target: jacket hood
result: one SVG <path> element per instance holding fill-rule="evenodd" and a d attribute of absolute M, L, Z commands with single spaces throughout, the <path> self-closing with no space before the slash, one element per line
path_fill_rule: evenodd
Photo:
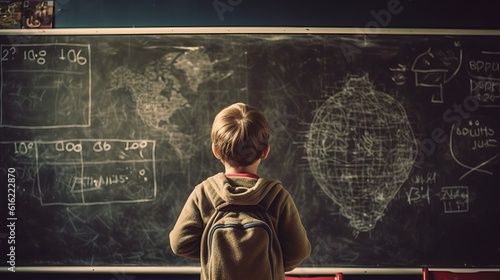
<path fill-rule="evenodd" d="M 214 207 L 226 202 L 230 204 L 241 205 L 251 205 L 260 204 L 267 209 L 274 198 L 278 194 L 281 189 L 281 182 L 278 180 L 270 180 L 262 177 L 258 179 L 256 184 L 252 188 L 242 187 L 233 187 L 228 181 L 223 173 L 219 173 L 205 180 L 208 193 Z"/>

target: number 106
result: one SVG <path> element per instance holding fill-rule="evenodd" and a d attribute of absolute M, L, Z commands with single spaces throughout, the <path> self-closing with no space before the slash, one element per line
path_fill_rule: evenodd
<path fill-rule="evenodd" d="M 67 60 L 71 63 L 76 63 L 80 65 L 84 65 L 87 63 L 87 59 L 86 57 L 82 55 L 82 50 L 75 51 L 77 50 L 73 49 L 68 49 L 70 50 L 61 49 L 60 51 L 60 55 L 59 59 L 62 60 Z"/>

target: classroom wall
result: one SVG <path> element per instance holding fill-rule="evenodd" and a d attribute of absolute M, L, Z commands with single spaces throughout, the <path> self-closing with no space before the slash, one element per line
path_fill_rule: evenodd
<path fill-rule="evenodd" d="M 493 2 L 486 0 L 471 1 L 461 0 L 456 1 L 404 0 L 360 0 L 356 1 L 342 0 L 318 0 L 314 1 L 282 0 L 276 1 L 254 0 L 143 0 L 139 1 L 125 0 L 55 0 L 56 27 L 61 28 L 86 27 L 91 28 L 116 27 L 149 27 L 153 26 L 170 27 L 227 26 L 283 26 L 385 28 L 449 28 L 472 29 L 499 29 L 500 25 Z"/>

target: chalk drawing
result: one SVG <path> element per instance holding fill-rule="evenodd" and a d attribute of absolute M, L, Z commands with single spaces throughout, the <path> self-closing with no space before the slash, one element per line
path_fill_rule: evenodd
<path fill-rule="evenodd" d="M 305 146 L 310 170 L 322 190 L 337 204 L 341 207 L 340 213 L 349 219 L 351 226 L 358 231 L 370 231 L 383 216 L 388 204 L 394 197 L 408 177 L 416 156 L 417 144 L 405 110 L 399 102 L 387 94 L 375 90 L 367 76 L 348 78 L 343 89 L 326 100 L 314 113 L 314 117 L 309 129 Z"/>
<path fill-rule="evenodd" d="M 416 57 L 411 68 L 411 69 L 415 74 L 415 85 L 418 86 L 432 88 L 437 88 L 439 91 L 434 93 L 431 100 L 432 103 L 444 103 L 443 85 L 447 83 L 454 78 L 459 71 L 462 64 L 462 49 L 457 49 L 450 50 L 444 49 L 436 49 L 430 48 Z M 460 43 L 455 43 L 455 47 L 460 47 Z"/>
<path fill-rule="evenodd" d="M 176 151 L 178 156 L 182 158 L 190 158 L 192 149 L 192 136 L 180 132 L 177 125 L 170 120 L 177 111 L 191 107 L 183 91 L 188 89 L 194 92 L 198 90 L 199 85 L 211 77 L 213 63 L 205 52 L 203 48 L 194 47 L 192 48 L 180 48 L 176 51 L 168 52 L 157 60 L 149 62 L 145 68 L 140 72 L 121 66 L 112 71 L 111 90 L 125 88 L 131 91 L 135 105 L 135 111 L 148 128 L 165 131 L 169 136 L 169 142 Z"/>

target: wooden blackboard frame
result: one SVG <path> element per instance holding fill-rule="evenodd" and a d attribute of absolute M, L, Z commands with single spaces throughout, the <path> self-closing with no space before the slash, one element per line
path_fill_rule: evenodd
<path fill-rule="evenodd" d="M 179 34 L 320 34 L 343 35 L 416 35 L 465 36 L 500 36 L 500 30 L 489 30 L 429 29 L 379 29 L 375 30 L 358 28 L 318 28 L 298 27 L 294 28 L 286 27 L 222 27 L 182 28 L 113 28 L 91 29 L 57 29 L 23 30 L 0 30 L 0 36 L 23 36 L 27 35 L 34 36 L 102 35 L 141 35 L 156 34 L 160 35 Z M 82 267 L 78 266 L 46 267 L 28 266 L 30 267 L 17 267 L 19 272 L 69 272 L 74 273 L 84 272 L 92 273 L 97 272 L 154 273 L 180 273 L 195 274 L 199 273 L 199 268 L 191 266 L 183 267 L 128 267 L 100 266 Z M 300 274 L 328 274 L 338 272 L 357 274 L 421 274 L 421 268 L 369 268 L 347 267 L 333 267 L 329 268 L 301 267 L 293 272 Z M 500 271 L 500 269 L 488 267 L 474 267 L 461 269 L 441 267 L 438 269 L 443 269 L 460 272 L 479 271 Z"/>

